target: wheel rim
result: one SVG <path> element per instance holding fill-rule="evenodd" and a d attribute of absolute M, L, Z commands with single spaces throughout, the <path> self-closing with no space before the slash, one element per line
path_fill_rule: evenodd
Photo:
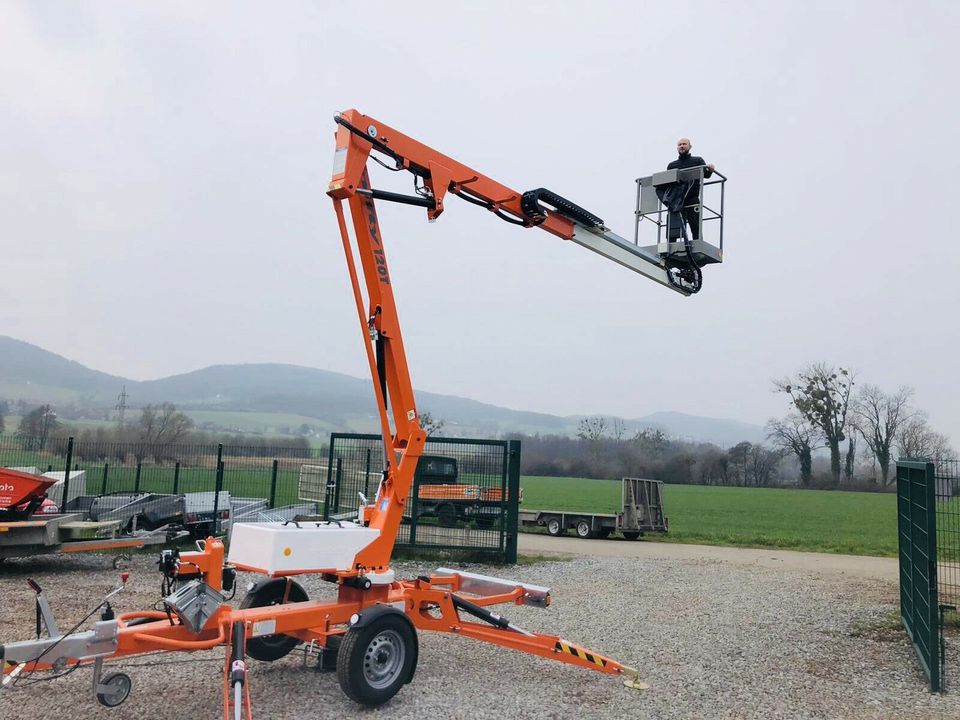
<path fill-rule="evenodd" d="M 364 654 L 363 670 L 364 678 L 370 686 L 376 689 L 382 689 L 387 687 L 395 681 L 402 670 L 406 653 L 405 644 L 399 633 L 393 630 L 384 630 L 372 639 Z"/>
<path fill-rule="evenodd" d="M 549 534 L 559 534 L 559 521 L 555 520 L 549 520 L 547 527 Z"/>
<path fill-rule="evenodd" d="M 586 537 L 590 532 L 590 528 L 588 524 L 584 522 L 580 522 L 577 527 L 577 531 L 578 535 L 582 537 Z"/>
<path fill-rule="evenodd" d="M 109 678 L 105 684 L 108 690 L 100 692 L 104 703 L 109 706 L 114 706 L 123 702 L 129 693 L 130 689 L 130 681 L 125 675 L 115 675 Z"/>

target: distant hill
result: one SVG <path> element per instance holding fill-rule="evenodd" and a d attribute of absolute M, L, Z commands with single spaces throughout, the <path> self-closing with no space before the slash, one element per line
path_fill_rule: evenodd
<path fill-rule="evenodd" d="M 28 343 L 0 335 L 0 399 L 73 404 L 108 412 L 114 405 L 121 386 L 126 386 L 132 408 L 168 400 L 201 421 L 248 432 L 277 433 L 291 425 L 309 424 L 319 431 L 375 431 L 374 398 L 369 380 L 318 369 L 282 364 L 219 365 L 156 380 L 136 381 L 99 372 Z M 465 398 L 417 391 L 419 408 L 445 420 L 444 434 L 467 436 L 489 436 L 509 432 L 574 435 L 581 416 L 560 416 L 509 409 Z M 765 433 L 758 425 L 664 411 L 643 417 L 625 420 L 629 434 L 643 427 L 657 427 L 672 436 L 728 446 L 744 440 L 761 441 Z"/>

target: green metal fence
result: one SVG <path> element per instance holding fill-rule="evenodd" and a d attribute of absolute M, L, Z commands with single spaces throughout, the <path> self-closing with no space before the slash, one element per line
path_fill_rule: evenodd
<path fill-rule="evenodd" d="M 107 442 L 76 440 L 72 437 L 40 438 L 0 434 L 0 467 L 16 467 L 59 473 L 64 482 L 56 494 L 65 511 L 74 509 L 70 504 L 77 495 L 90 496 L 140 492 L 172 494 L 226 489 L 234 497 L 266 499 L 270 508 L 302 504 L 298 493 L 302 466 L 318 463 L 325 455 L 325 450 L 306 447 L 269 447 L 215 444 L 154 444 L 131 442 Z"/>
<path fill-rule="evenodd" d="M 362 496 L 372 500 L 377 492 L 384 468 L 383 447 L 378 435 L 333 434 L 329 448 L 273 447 L 215 444 L 198 445 L 101 442 L 62 437 L 46 438 L 0 435 L 0 466 L 57 473 L 62 480 L 49 495 L 65 511 L 81 511 L 90 506 L 90 497 L 122 493 L 174 494 L 225 489 L 231 495 L 235 520 L 289 519 L 298 514 L 320 514 L 328 518 L 356 518 Z M 516 562 L 520 455 L 520 441 L 475 440 L 428 438 L 398 539 L 397 547 L 465 550 L 509 563 Z"/>
<path fill-rule="evenodd" d="M 960 597 L 960 478 L 957 461 L 904 461 L 897 462 L 898 520 L 901 618 L 933 692 L 946 690 L 947 679 L 944 629 L 946 617 L 955 619 Z"/>
<path fill-rule="evenodd" d="M 404 518 L 396 543 L 398 547 L 465 551 L 509 563 L 516 563 L 520 465 L 520 441 L 475 440 L 432 437 L 427 440 L 404 511 Z M 355 516 L 361 496 L 370 499 L 376 494 L 384 466 L 383 445 L 379 435 L 344 434 L 333 433 L 325 467 L 318 468 L 316 486 L 317 498 L 322 500 L 328 518 Z"/>

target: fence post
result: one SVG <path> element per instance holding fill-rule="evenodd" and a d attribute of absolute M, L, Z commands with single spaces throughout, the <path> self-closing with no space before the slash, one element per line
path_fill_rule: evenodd
<path fill-rule="evenodd" d="M 180 477 L 180 463 L 178 460 L 175 464 L 173 485 L 172 494 L 178 494 Z"/>
<path fill-rule="evenodd" d="M 336 467 L 336 486 L 334 490 L 334 507 L 336 512 L 339 513 L 340 509 L 340 500 L 341 488 L 343 481 L 343 458 L 338 456 Z"/>
<path fill-rule="evenodd" d="M 101 490 L 100 494 L 105 496 L 107 487 L 108 473 L 109 463 L 105 462 L 103 470 L 101 486 Z"/>
<path fill-rule="evenodd" d="M 68 439 L 63 489 L 63 493 L 61 503 L 61 512 L 66 512 L 67 508 L 66 508 L 69 497 L 69 492 L 70 476 L 72 461 L 74 439 L 71 435 Z"/>
<path fill-rule="evenodd" d="M 135 473 L 134 492 L 137 493 L 140 491 L 141 477 L 142 465 L 142 461 L 138 460 Z"/>
<path fill-rule="evenodd" d="M 369 498 L 369 479 L 371 459 L 371 452 L 370 448 L 367 448 L 366 451 L 365 471 L 364 478 L 364 497 Z"/>
<path fill-rule="evenodd" d="M 276 500 L 276 492 L 278 472 L 278 459 L 274 459 L 272 464 L 270 493 L 269 504 L 269 508 L 274 508 Z"/>
<path fill-rule="evenodd" d="M 517 440 L 508 441 L 508 457 L 509 467 L 508 474 L 507 528 L 505 551 L 505 561 L 510 564 L 515 564 L 517 560 L 518 546 L 518 511 L 520 484 L 521 442 Z"/>
<path fill-rule="evenodd" d="M 412 548 L 416 546 L 416 538 L 419 514 L 419 502 L 420 480 L 421 476 L 419 472 L 414 473 L 413 485 L 410 500 L 411 507 L 410 514 L 410 525 L 409 544 Z"/>
<path fill-rule="evenodd" d="M 219 499 L 223 484 L 223 444 L 218 444 L 216 472 L 215 477 L 215 485 L 213 509 L 213 534 L 216 535 L 220 529 L 219 516 Z"/>
<path fill-rule="evenodd" d="M 925 479 L 925 501 L 926 519 L 925 526 L 927 530 L 925 553 L 928 560 L 927 578 L 928 582 L 928 612 L 927 616 L 928 630 L 927 647 L 929 651 L 930 688 L 931 692 L 941 691 L 941 676 L 939 638 L 939 602 L 936 512 L 936 480 L 935 463 L 927 462 L 924 469 Z"/>
<path fill-rule="evenodd" d="M 327 478 L 324 496 L 324 521 L 329 520 L 329 510 L 332 500 L 332 496 L 333 484 L 335 481 L 333 473 L 334 464 L 333 460 L 334 456 L 337 433 L 331 433 L 330 438 L 330 444 L 328 453 Z"/>

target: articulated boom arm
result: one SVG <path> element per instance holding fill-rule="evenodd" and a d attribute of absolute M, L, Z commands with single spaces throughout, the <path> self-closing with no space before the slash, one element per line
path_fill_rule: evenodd
<path fill-rule="evenodd" d="M 386 568 L 426 436 L 420 425 L 403 346 L 390 275 L 375 207 L 376 199 L 425 207 L 431 222 L 443 213 L 447 196 L 451 193 L 490 211 L 506 221 L 526 227 L 538 227 L 563 239 L 571 240 L 686 296 L 695 291 L 676 279 L 661 258 L 611 232 L 598 217 L 545 188 L 520 193 L 354 109 L 337 115 L 336 147 L 332 179 L 327 190 L 335 206 L 378 403 L 387 467 L 375 506 L 367 512 L 370 526 L 380 530 L 380 539 L 359 554 L 357 565 L 367 569 Z M 371 188 L 366 163 L 372 152 L 393 161 L 393 168 L 378 157 L 373 158 L 390 169 L 410 171 L 420 180 L 415 197 Z M 344 200 L 349 207 L 367 299 L 365 308 L 343 207 Z"/>

